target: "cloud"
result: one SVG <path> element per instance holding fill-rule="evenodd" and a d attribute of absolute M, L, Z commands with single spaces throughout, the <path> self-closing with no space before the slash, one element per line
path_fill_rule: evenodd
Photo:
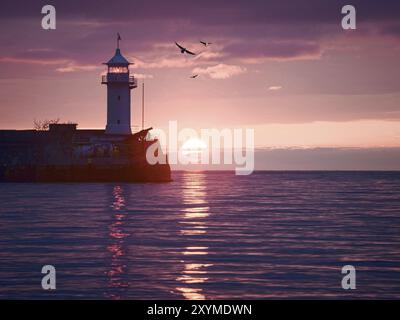
<path fill-rule="evenodd" d="M 91 71 L 96 70 L 102 67 L 97 65 L 84 64 L 80 64 L 74 61 L 62 58 L 54 59 L 25 58 L 15 57 L 0 57 L 0 63 L 6 63 L 27 64 L 34 65 L 53 66 L 57 66 L 55 70 L 63 73 L 81 71 Z"/>
<path fill-rule="evenodd" d="M 400 148 L 392 147 L 394 148 L 297 148 L 255 149 L 255 164 L 256 170 L 400 170 L 400 163 L 398 160 L 400 156 Z"/>
<path fill-rule="evenodd" d="M 57 68 L 56 71 L 64 73 L 82 71 L 92 71 L 98 69 L 102 68 L 101 67 L 96 65 L 80 65 L 73 62 L 70 62 L 65 66 Z"/>
<path fill-rule="evenodd" d="M 325 21 L 329 23 L 336 23 L 340 13 L 340 9 L 346 2 L 339 0 L 322 1 L 318 0 L 310 0 L 298 2 L 295 7 L 292 0 L 254 0 L 250 3 L 245 0 L 232 0 L 228 3 L 224 0 L 205 0 L 198 2 L 183 0 L 170 0 L 167 7 L 164 0 L 150 0 L 143 2 L 128 0 L 115 0 L 113 5 L 121 10 L 110 10 L 110 5 L 108 1 L 90 0 L 81 1 L 78 7 L 73 1 L 53 0 L 52 4 L 67 18 L 76 17 L 82 17 L 95 19 L 101 22 L 110 20 L 110 15 L 117 15 L 120 22 L 135 20 L 149 19 L 154 20 L 162 18 L 169 19 L 185 19 L 199 23 L 204 23 L 217 26 L 227 23 L 235 24 L 239 21 L 244 24 L 258 24 L 265 21 L 280 22 L 296 21 L 310 23 Z M 400 4 L 398 0 L 385 0 L 383 5 L 379 0 L 352 0 L 351 4 L 360 9 L 363 19 L 368 20 L 398 19 L 398 13 L 400 9 Z M 42 5 L 41 1 L 12 0 L 4 0 L 2 4 L 1 17 L 36 17 Z M 18 11 L 14 8 L 24 8 Z"/>
<path fill-rule="evenodd" d="M 242 41 L 233 43 L 223 48 L 224 52 L 227 57 L 239 59 L 244 62 L 249 63 L 262 63 L 269 60 L 287 61 L 290 60 L 299 60 L 318 59 L 321 57 L 323 50 L 322 46 L 318 43 L 314 41 L 305 41 L 293 40 L 289 41 L 285 40 L 275 40 L 277 39 L 268 41 L 262 40 L 247 43 Z"/>
<path fill-rule="evenodd" d="M 136 59 L 134 64 L 134 68 L 150 69 L 173 68 L 183 68 L 192 67 L 196 65 L 195 60 L 191 59 L 185 59 L 184 57 L 176 56 L 177 57 L 170 56 L 166 56 L 164 57 L 160 57 L 159 59 L 155 58 L 152 59 L 147 61 Z"/>
<path fill-rule="evenodd" d="M 340 27 L 340 9 L 342 2 L 338 0 L 326 1 L 310 0 L 297 4 L 294 8 L 290 0 L 254 0 L 250 5 L 244 0 L 233 0 L 228 3 L 221 0 L 205 0 L 199 3 L 182 0 L 171 0 L 165 8 L 163 0 L 151 0 L 139 4 L 130 0 L 115 0 L 115 6 L 125 10 L 111 10 L 107 1 L 85 0 L 78 7 L 72 3 L 58 0 L 52 2 L 63 17 L 57 25 L 57 30 L 50 34 L 55 37 L 48 41 L 42 30 L 36 27 L 41 5 L 39 1 L 7 0 L 2 5 L 0 27 L 14 31 L 0 34 L 0 50 L 10 56 L 16 57 L 16 49 L 31 46 L 50 46 L 61 51 L 61 56 L 80 64 L 85 65 L 100 62 L 108 55 L 108 48 L 115 44 L 115 35 L 117 31 L 121 33 L 123 40 L 122 44 L 124 53 L 131 52 L 140 56 L 145 68 L 169 68 L 196 67 L 198 61 L 209 61 L 209 65 L 220 63 L 230 64 L 263 63 L 270 60 L 281 61 L 320 59 L 323 53 L 327 51 L 326 41 L 333 42 L 337 39 L 347 39 L 346 34 Z M 400 7 L 400 1 L 387 0 L 383 6 L 377 1 L 354 0 L 353 2 L 363 19 L 361 23 L 371 25 L 375 37 L 382 35 L 399 36 L 398 14 Z M 181 42 L 199 54 L 195 59 L 187 59 L 177 54 L 174 41 Z M 365 33 L 365 28 L 360 26 L 355 36 L 373 41 L 370 34 Z M 210 47 L 191 47 L 199 44 L 198 39 L 205 39 L 213 43 Z M 23 6 L 24 10 L 14 10 L 19 5 Z M 36 56 L 47 53 L 37 51 Z"/>
<path fill-rule="evenodd" d="M 190 68 L 198 66 L 199 64 L 208 65 L 217 63 L 224 56 L 222 52 L 212 50 L 218 50 L 221 48 L 217 46 L 211 50 L 204 50 L 203 46 L 198 43 L 185 42 L 185 45 L 193 51 L 197 53 L 196 56 L 182 55 L 174 43 L 162 42 L 151 44 L 147 47 L 143 48 L 139 52 L 137 51 L 133 54 L 127 54 L 128 60 L 133 61 L 134 63 L 134 68 L 152 69 L 171 68 Z"/>
<path fill-rule="evenodd" d="M 14 54 L 14 56 L 6 56 L 0 57 L 0 63 L 4 63 L 23 64 L 31 65 L 54 66 L 57 72 L 65 72 L 88 71 L 93 71 L 102 67 L 99 65 L 95 65 L 87 63 L 79 62 L 79 59 L 74 59 L 69 53 L 62 50 L 58 50 L 42 47 L 44 48 L 31 48 L 24 50 L 19 51 Z M 48 70 L 55 70 L 52 68 Z"/>
<path fill-rule="evenodd" d="M 65 59 L 42 59 L 30 58 L 10 57 L 0 57 L 0 63 L 8 63 L 27 64 L 48 65 L 56 65 L 68 63 L 69 61 Z"/>
<path fill-rule="evenodd" d="M 268 90 L 273 91 L 277 91 L 282 89 L 284 87 L 280 86 L 269 86 Z"/>
<path fill-rule="evenodd" d="M 151 74 L 135 73 L 134 74 L 135 78 L 140 79 L 152 79 L 155 77 Z"/>
<path fill-rule="evenodd" d="M 194 74 L 199 74 L 208 75 L 210 78 L 215 79 L 227 79 L 232 77 L 238 75 L 245 73 L 247 71 L 246 68 L 240 66 L 223 64 L 219 64 L 217 65 L 204 68 L 199 68 L 199 67 L 192 70 L 193 75 Z"/>
<path fill-rule="evenodd" d="M 379 31 L 379 33 L 385 36 L 387 36 L 400 37 L 400 24 L 398 23 L 394 23 L 396 24 L 389 24 L 381 27 L 381 28 Z"/>

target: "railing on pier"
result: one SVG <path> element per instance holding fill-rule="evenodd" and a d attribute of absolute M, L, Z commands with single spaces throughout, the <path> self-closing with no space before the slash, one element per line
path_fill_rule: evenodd
<path fill-rule="evenodd" d="M 115 83 L 129 83 L 130 88 L 136 88 L 137 86 L 137 79 L 133 76 L 131 76 L 125 73 L 123 74 L 113 73 L 109 73 L 105 75 L 102 75 L 102 84 Z"/>

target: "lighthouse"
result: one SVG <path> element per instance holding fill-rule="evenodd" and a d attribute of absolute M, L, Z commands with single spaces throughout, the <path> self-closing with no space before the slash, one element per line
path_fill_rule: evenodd
<path fill-rule="evenodd" d="M 106 134 L 127 135 L 132 134 L 131 127 L 131 90 L 137 87 L 137 82 L 134 76 L 130 76 L 129 65 L 131 64 L 121 53 L 119 46 L 120 37 L 118 34 L 117 47 L 115 54 L 108 62 L 104 63 L 107 67 L 107 74 L 102 76 L 102 84 L 107 85 L 107 117 Z"/>

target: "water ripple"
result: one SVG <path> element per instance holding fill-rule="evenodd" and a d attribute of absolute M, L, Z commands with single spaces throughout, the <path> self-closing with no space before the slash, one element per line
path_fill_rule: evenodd
<path fill-rule="evenodd" d="M 259 172 L 247 177 L 235 176 L 231 173 L 182 172 L 174 174 L 174 182 L 167 184 L 0 184 L 0 298 L 147 299 L 196 299 L 335 298 L 400 298 L 400 173 L 384 172 Z M 51 264 L 57 268 L 57 290 L 50 292 L 41 290 L 41 266 Z M 341 266 L 353 264 L 357 270 L 357 290 L 348 292 L 341 289 Z"/>

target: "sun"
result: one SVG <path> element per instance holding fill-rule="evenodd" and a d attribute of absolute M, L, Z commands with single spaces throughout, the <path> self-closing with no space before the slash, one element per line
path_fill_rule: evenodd
<path fill-rule="evenodd" d="M 190 154 L 198 154 L 202 152 L 203 150 L 207 149 L 207 145 L 203 140 L 196 138 L 191 138 L 186 141 L 183 144 L 181 149 L 183 153 L 187 155 Z"/>

